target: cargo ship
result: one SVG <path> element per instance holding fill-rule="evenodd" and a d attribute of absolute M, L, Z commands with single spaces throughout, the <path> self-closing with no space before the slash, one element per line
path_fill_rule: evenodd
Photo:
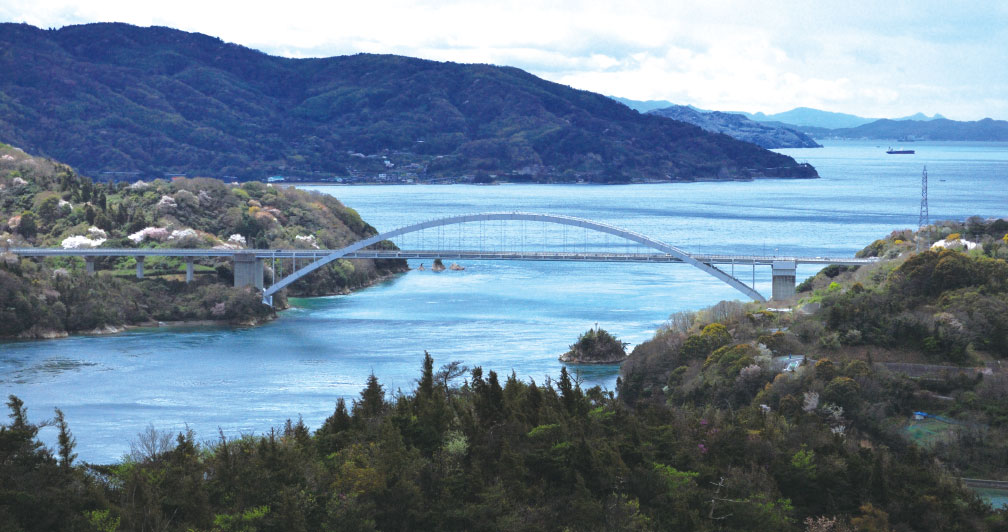
<path fill-rule="evenodd" d="M 909 149 L 894 149 L 890 147 L 889 148 L 886 152 L 888 154 L 915 154 L 915 150 Z"/>

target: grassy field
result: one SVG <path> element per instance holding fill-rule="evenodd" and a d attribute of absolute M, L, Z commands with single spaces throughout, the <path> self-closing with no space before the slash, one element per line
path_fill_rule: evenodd
<path fill-rule="evenodd" d="M 950 439 L 951 431 L 958 425 L 930 418 L 920 420 L 912 420 L 908 421 L 904 429 L 910 439 L 919 445 L 926 447 L 931 445 L 938 441 Z"/>

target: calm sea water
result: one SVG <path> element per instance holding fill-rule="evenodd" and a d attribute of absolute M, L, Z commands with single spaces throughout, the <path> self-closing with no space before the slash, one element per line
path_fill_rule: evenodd
<path fill-rule="evenodd" d="M 647 339 L 671 312 L 704 307 L 741 294 L 698 271 L 683 265 L 473 262 L 461 272 L 412 271 L 384 284 L 347 296 L 297 300 L 296 306 L 266 326 L 240 329 L 215 327 L 136 330 L 115 336 L 0 343 L 0 391 L 23 398 L 33 421 L 51 417 L 54 406 L 63 409 L 77 438 L 80 460 L 98 462 L 117 460 L 129 449 L 129 442 L 150 423 L 159 430 L 195 429 L 198 438 L 212 440 L 220 428 L 227 436 L 263 432 L 299 415 L 314 429 L 331 413 L 337 397 L 355 398 L 372 371 L 390 392 L 413 389 L 425 349 L 441 364 L 454 360 L 537 381 L 560 374 L 557 358 L 580 333 L 597 323 L 632 345 Z M 463 213 L 518 210 L 578 216 L 628 228 L 691 251 L 818 256 L 850 255 L 893 230 L 917 226 L 921 174 L 926 163 L 929 174 L 931 219 L 963 219 L 969 215 L 1008 216 L 1008 144 L 914 143 L 917 155 L 887 156 L 884 145 L 873 142 L 834 142 L 821 149 L 780 150 L 816 166 L 823 178 L 816 180 L 609 186 L 564 185 L 312 187 L 340 198 L 381 231 L 427 219 Z M 584 369 L 584 383 L 614 388 L 616 367 Z M 757 270 L 756 289 L 769 294 L 769 272 Z M 42 435 L 51 445 L 56 435 L 46 428 Z M 799 278 L 815 273 L 812 267 L 799 269 Z"/>

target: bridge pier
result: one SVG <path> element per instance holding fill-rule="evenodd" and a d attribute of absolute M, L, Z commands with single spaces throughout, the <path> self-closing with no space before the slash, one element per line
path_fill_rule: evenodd
<path fill-rule="evenodd" d="M 192 282 L 194 275 L 194 259 L 189 257 L 186 261 L 186 283 Z"/>
<path fill-rule="evenodd" d="M 794 299 L 796 292 L 796 261 L 774 261 L 772 264 L 772 295 L 771 299 L 777 301 Z"/>
<path fill-rule="evenodd" d="M 144 278 L 144 272 L 143 267 L 145 256 L 136 256 L 136 276 L 139 280 Z"/>
<path fill-rule="evenodd" d="M 85 257 L 85 267 L 87 275 L 95 275 L 95 259 L 92 257 Z"/>
<path fill-rule="evenodd" d="M 238 287 L 253 286 L 259 289 L 263 289 L 264 285 L 264 259 L 256 257 L 254 253 L 237 253 L 233 256 L 234 282 L 234 286 Z"/>

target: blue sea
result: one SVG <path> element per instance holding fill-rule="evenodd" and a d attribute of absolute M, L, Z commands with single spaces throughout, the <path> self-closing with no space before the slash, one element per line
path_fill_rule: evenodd
<path fill-rule="evenodd" d="M 298 300 L 275 321 L 257 328 L 208 327 L 141 329 L 110 336 L 0 343 L 0 391 L 23 398 L 32 421 L 50 418 L 55 407 L 62 408 L 78 441 L 80 460 L 99 463 L 117 460 L 129 451 L 129 442 L 148 426 L 172 432 L 192 427 L 199 439 L 262 433 L 299 416 L 314 429 L 331 413 L 338 397 L 355 398 L 373 372 L 390 394 L 413 389 L 425 350 L 440 364 L 453 361 L 541 382 L 560 373 L 558 358 L 581 333 L 597 324 L 632 345 L 648 339 L 671 313 L 744 297 L 732 288 L 686 265 L 528 262 L 463 262 L 464 271 L 412 271 L 352 295 Z M 570 185 L 319 186 L 310 188 L 338 197 L 380 231 L 438 217 L 489 211 L 527 211 L 576 216 L 626 228 L 693 252 L 774 255 L 849 256 L 894 230 L 917 227 L 923 168 L 928 167 L 930 220 L 1008 216 L 1008 143 L 914 143 L 915 155 L 887 155 L 879 142 L 835 141 L 820 149 L 778 150 L 817 167 L 821 179 L 610 186 Z M 482 228 L 484 246 L 515 247 L 522 233 L 554 247 L 579 245 L 581 234 L 491 225 Z M 584 384 L 615 388 L 616 367 L 582 369 Z M 398 241 L 403 248 L 468 237 L 447 229 Z M 769 295 L 769 271 L 756 269 L 756 289 Z M 594 245 L 620 249 L 620 241 L 595 240 Z M 798 280 L 816 272 L 815 267 L 801 267 Z M 52 444 L 56 433 L 47 427 L 41 435 Z"/>

